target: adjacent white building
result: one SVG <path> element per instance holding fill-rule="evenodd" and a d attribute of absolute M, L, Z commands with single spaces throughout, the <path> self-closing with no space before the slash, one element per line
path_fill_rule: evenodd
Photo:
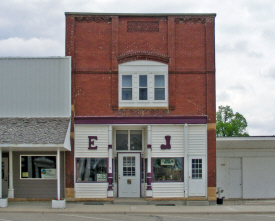
<path fill-rule="evenodd" d="M 275 190 L 274 186 L 275 174 L 275 136 L 264 136 L 260 137 L 217 137 L 217 159 L 216 163 L 217 169 L 217 188 L 221 188 L 224 192 L 221 194 L 227 199 L 232 199 L 239 198 L 246 199 L 275 198 Z"/>

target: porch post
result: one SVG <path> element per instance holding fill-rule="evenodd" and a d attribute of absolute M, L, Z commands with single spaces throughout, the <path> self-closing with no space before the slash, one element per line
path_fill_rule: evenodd
<path fill-rule="evenodd" d="M 107 172 L 107 179 L 108 183 L 107 196 L 109 198 L 113 198 L 113 179 L 112 162 L 112 153 L 113 155 L 112 148 L 112 126 L 109 126 L 108 129 L 108 168 L 106 172 Z"/>
<path fill-rule="evenodd" d="M 13 153 L 11 149 L 9 152 L 9 185 L 8 194 L 8 198 L 14 198 L 14 194 L 13 181 Z"/>
<path fill-rule="evenodd" d="M 147 146 L 147 182 L 146 197 L 148 198 L 152 198 L 152 188 L 151 184 L 152 180 L 152 176 L 151 159 L 151 148 L 152 132 L 151 125 L 148 125 L 147 128 L 148 137 Z"/>
<path fill-rule="evenodd" d="M 8 205 L 8 200 L 7 198 L 3 199 L 2 196 L 3 198 L 2 192 L 3 188 L 2 183 L 2 175 L 3 175 L 2 171 L 3 167 L 2 162 L 2 148 L 0 148 L 0 161 L 1 165 L 0 170 L 0 206 L 1 208 L 9 206 Z"/>
<path fill-rule="evenodd" d="M 186 199 L 188 196 L 188 190 L 189 188 L 188 189 L 189 183 L 189 169 L 188 164 L 189 166 L 188 159 L 188 126 L 186 123 L 184 126 L 184 194 Z"/>
<path fill-rule="evenodd" d="M 3 190 L 2 183 L 2 167 L 3 169 L 2 162 L 2 148 L 0 148 L 0 161 L 1 165 L 0 170 L 0 199 L 2 199 L 2 188 Z"/>
<path fill-rule="evenodd" d="M 57 153 L 57 163 L 56 168 L 57 166 L 56 170 L 57 168 L 57 200 L 60 200 L 60 148 L 58 148 Z"/>

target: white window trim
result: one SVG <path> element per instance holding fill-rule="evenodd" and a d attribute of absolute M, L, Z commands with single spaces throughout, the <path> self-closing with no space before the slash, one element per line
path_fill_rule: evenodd
<path fill-rule="evenodd" d="M 22 169 L 21 165 L 22 167 L 21 157 L 24 156 L 28 156 L 26 157 L 32 156 L 30 157 L 41 156 L 54 156 L 56 160 L 56 168 L 57 166 L 57 155 L 47 154 L 30 155 L 23 154 L 21 155 L 20 156 L 20 180 L 57 180 L 57 175 L 56 173 L 56 178 L 22 178 Z M 57 168 L 56 169 L 57 171 Z"/>
<path fill-rule="evenodd" d="M 119 83 L 118 87 L 119 93 L 119 107 L 168 107 L 168 65 L 158 62 L 152 61 L 141 60 L 137 61 L 133 61 L 122 64 L 119 65 Z M 165 83 L 165 100 L 154 100 L 154 94 L 155 88 L 154 81 L 155 75 L 164 75 Z M 132 75 L 132 100 L 122 100 L 122 75 Z M 139 100 L 139 75 L 147 75 L 147 100 Z"/>

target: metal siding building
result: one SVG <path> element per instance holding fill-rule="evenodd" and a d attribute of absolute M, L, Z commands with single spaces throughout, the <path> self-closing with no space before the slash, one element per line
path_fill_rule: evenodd
<path fill-rule="evenodd" d="M 70 57 L 46 57 L 44 58 L 0 58 L 0 64 L 1 70 L 0 75 L 1 79 L 0 84 L 1 91 L 0 100 L 0 117 L 71 117 L 71 80 L 70 76 L 71 70 L 71 61 Z"/>
<path fill-rule="evenodd" d="M 2 183 L 0 187 L 2 189 L 0 198 L 18 198 L 55 199 L 65 198 L 64 189 L 65 151 L 71 151 L 70 138 L 71 104 L 71 57 L 53 57 L 23 58 L 17 57 L 15 58 L 0 58 L 0 147 L 2 166 Z"/>

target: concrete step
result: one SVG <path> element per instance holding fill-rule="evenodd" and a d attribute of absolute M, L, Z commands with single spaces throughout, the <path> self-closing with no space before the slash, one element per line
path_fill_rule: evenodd
<path fill-rule="evenodd" d="M 209 201 L 206 200 L 202 201 L 196 200 L 198 201 L 195 200 L 193 201 L 189 200 L 191 201 L 186 201 L 186 205 L 189 206 L 209 206 Z"/>

